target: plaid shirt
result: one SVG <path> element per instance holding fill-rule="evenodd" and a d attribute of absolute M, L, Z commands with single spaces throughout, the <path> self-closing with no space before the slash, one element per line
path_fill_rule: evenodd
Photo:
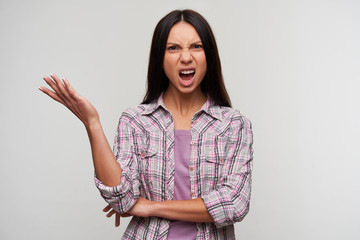
<path fill-rule="evenodd" d="M 202 198 L 215 223 L 197 223 L 198 232 L 197 239 L 235 239 L 234 228 L 233 224 L 243 219 L 249 210 L 249 205 L 251 189 L 251 177 L 253 153 L 251 122 L 237 111 L 231 108 L 216 106 L 209 99 L 192 118 L 191 129 L 192 138 L 189 165 L 189 172 L 192 198 Z M 128 109 L 121 115 L 114 145 L 114 154 L 122 169 L 121 184 L 114 187 L 108 187 L 95 177 L 95 182 L 103 198 L 118 212 L 124 213 L 130 210 L 140 196 L 152 201 L 164 201 L 173 199 L 174 191 L 174 123 L 170 112 L 166 109 L 161 96 L 157 101 Z M 145 218 L 134 216 L 121 239 L 166 239 L 169 228 L 170 220 L 163 218 L 153 217 Z"/>

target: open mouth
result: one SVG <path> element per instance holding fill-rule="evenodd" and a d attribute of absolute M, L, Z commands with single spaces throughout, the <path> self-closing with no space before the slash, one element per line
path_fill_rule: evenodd
<path fill-rule="evenodd" d="M 192 79 L 195 74 L 195 70 L 184 70 L 180 72 L 179 75 L 182 80 L 187 81 Z"/>

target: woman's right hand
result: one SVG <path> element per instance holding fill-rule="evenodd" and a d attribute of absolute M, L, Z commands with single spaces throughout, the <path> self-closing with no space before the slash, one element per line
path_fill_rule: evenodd
<path fill-rule="evenodd" d="M 52 90 L 45 87 L 40 87 L 39 90 L 43 92 L 56 101 L 62 104 L 66 107 L 72 112 L 81 120 L 87 129 L 93 124 L 97 124 L 99 121 L 99 116 L 97 111 L 91 103 L 87 99 L 83 97 L 74 90 L 68 81 L 63 77 L 62 81 L 54 74 L 52 74 L 43 78 Z"/>
<path fill-rule="evenodd" d="M 38 89 L 40 90 L 58 102 L 64 105 L 82 121 L 86 128 L 90 143 L 96 176 L 105 186 L 116 186 L 120 184 L 122 172 L 121 168 L 118 162 L 117 162 L 103 131 L 99 119 L 98 113 L 90 102 L 75 91 L 66 79 L 62 79 L 62 82 L 55 74 L 43 78 L 50 87 L 51 88 L 41 87 Z"/>

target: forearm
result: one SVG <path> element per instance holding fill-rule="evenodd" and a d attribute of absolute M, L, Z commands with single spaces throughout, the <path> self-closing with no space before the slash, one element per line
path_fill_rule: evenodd
<path fill-rule="evenodd" d="M 86 127 L 90 142 L 95 170 L 98 179 L 108 186 L 114 186 L 119 184 L 122 171 L 111 150 L 103 131 L 99 120 L 99 116 L 96 110 L 89 101 L 76 92 L 72 87 L 69 82 L 65 79 L 60 80 L 54 73 L 49 77 L 47 76 L 43 78 L 53 91 L 45 87 L 40 87 L 40 90 L 56 101 L 62 104 L 70 110 Z"/>
<path fill-rule="evenodd" d="M 178 220 L 194 222 L 214 222 L 206 207 L 202 199 L 200 198 L 189 200 L 172 200 L 160 202 L 152 202 L 153 207 L 149 209 L 151 210 L 150 216 L 162 217 L 174 220 Z"/>
<path fill-rule="evenodd" d="M 114 186 L 119 185 L 122 172 L 120 166 L 116 160 L 107 140 L 104 133 L 99 120 L 90 126 L 86 126 L 86 128 L 88 135 L 91 147 L 93 162 L 97 178 L 104 184 L 111 187 Z"/>

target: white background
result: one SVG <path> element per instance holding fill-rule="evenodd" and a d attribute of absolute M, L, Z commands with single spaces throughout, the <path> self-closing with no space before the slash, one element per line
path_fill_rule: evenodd
<path fill-rule="evenodd" d="M 238 239 L 264 240 L 360 239 L 359 219 L 360 215 L 360 154 L 359 150 L 360 95 L 360 2 L 347 0 L 316 0 L 166 1 L 32 1 L 0 0 L 0 108 L 1 112 L 0 137 L 0 193 L 0 239 L 120 239 L 127 222 L 123 219 L 121 228 L 114 228 L 112 219 L 106 219 L 101 210 L 105 205 L 93 183 L 93 169 L 89 145 L 84 127 L 69 111 L 40 92 L 37 87 L 43 85 L 42 77 L 52 73 L 68 78 L 75 88 L 92 102 L 100 113 L 103 126 L 111 146 L 119 116 L 128 107 L 140 103 L 144 94 L 148 56 L 153 29 L 160 18 L 173 9 L 190 8 L 198 11 L 209 21 L 217 38 L 226 84 L 234 107 L 242 111 L 253 123 L 255 152 L 251 209 L 244 221 L 235 225 Z"/>

